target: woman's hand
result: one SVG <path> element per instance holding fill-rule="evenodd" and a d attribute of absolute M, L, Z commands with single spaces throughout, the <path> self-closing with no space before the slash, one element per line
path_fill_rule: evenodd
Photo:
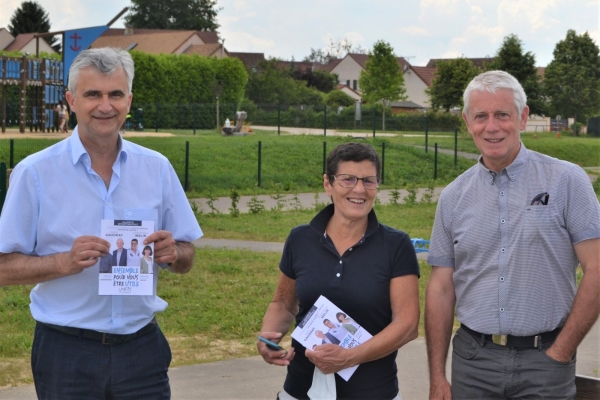
<path fill-rule="evenodd" d="M 306 349 L 305 354 L 310 361 L 325 374 L 334 373 L 346 368 L 353 366 L 350 359 L 350 350 L 342 348 L 339 345 L 327 344 L 315 346 L 314 350 Z"/>
<path fill-rule="evenodd" d="M 256 345 L 259 353 L 267 363 L 275 365 L 283 366 L 287 366 L 294 357 L 295 353 L 293 347 L 287 350 L 273 350 L 269 349 L 265 343 L 257 339 Z M 259 335 L 278 344 L 281 339 L 281 333 L 271 332 L 261 332 Z"/>

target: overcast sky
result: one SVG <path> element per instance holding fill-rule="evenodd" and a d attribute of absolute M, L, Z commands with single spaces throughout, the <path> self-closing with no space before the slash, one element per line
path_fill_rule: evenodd
<path fill-rule="evenodd" d="M 411 0 L 402 1 L 384 0 L 218 0 L 220 32 L 227 50 L 238 52 L 261 52 L 268 56 L 300 60 L 309 54 L 312 47 L 326 49 L 331 40 L 349 39 L 351 43 L 369 49 L 378 39 L 391 43 L 397 56 L 405 56 L 412 65 L 423 66 L 432 58 L 477 57 L 494 56 L 506 35 L 515 34 L 522 40 L 525 51 L 534 52 L 537 66 L 546 66 L 553 58 L 553 51 L 557 42 L 565 38 L 568 29 L 573 29 L 579 34 L 586 32 L 600 45 L 599 18 L 600 0 Z M 48 11 L 53 31 L 104 25 L 120 12 L 128 2 L 121 0 L 37 0 Z M 14 10 L 20 5 L 21 0 L 0 0 L 0 27 L 6 27 Z M 124 27 L 122 18 L 112 27 Z"/>

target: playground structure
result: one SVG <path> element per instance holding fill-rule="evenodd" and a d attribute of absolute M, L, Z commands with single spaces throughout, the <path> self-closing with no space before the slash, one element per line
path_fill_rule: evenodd
<path fill-rule="evenodd" d="M 46 59 L 30 58 L 24 55 L 20 58 L 2 56 L 0 62 L 0 73 L 1 95 L 0 105 L 1 117 L 1 129 L 4 134 L 7 126 L 19 124 L 19 131 L 24 134 L 27 125 L 30 131 L 39 131 L 43 132 L 57 130 L 57 117 L 54 111 L 58 102 L 64 98 L 65 84 L 63 79 L 64 65 L 62 61 Z M 16 104 L 7 102 L 11 99 L 16 100 Z M 18 91 L 12 88 L 17 87 Z"/>

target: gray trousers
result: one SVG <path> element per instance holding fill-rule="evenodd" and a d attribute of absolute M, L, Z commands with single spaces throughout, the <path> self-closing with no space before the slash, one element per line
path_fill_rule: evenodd
<path fill-rule="evenodd" d="M 562 363 L 554 360 L 547 356 L 545 350 L 549 348 L 552 343 L 543 344 L 541 349 L 533 348 L 512 348 L 498 345 L 488 342 L 481 342 L 465 331 L 461 327 L 453 338 L 452 373 L 452 396 L 454 400 L 489 399 L 557 399 L 563 400 L 574 399 L 576 391 L 575 384 L 575 368 L 576 358 L 567 363 Z"/>

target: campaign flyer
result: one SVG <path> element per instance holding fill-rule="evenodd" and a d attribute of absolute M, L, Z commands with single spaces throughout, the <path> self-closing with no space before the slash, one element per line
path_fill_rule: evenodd
<path fill-rule="evenodd" d="M 350 317 L 324 296 L 320 296 L 304 318 L 292 332 L 291 336 L 307 348 L 311 349 L 315 346 L 328 343 L 338 345 L 344 348 L 352 348 L 361 344 L 372 338 L 372 335 L 363 328 Z M 358 367 L 358 365 L 337 372 L 338 375 L 347 381 Z"/>
<path fill-rule="evenodd" d="M 155 267 L 154 258 L 154 244 L 144 245 L 143 243 L 147 236 L 154 232 L 154 221 L 130 220 L 101 220 L 101 237 L 110 243 L 110 252 L 98 261 L 99 279 L 99 295 L 153 295 L 153 276 Z"/>

